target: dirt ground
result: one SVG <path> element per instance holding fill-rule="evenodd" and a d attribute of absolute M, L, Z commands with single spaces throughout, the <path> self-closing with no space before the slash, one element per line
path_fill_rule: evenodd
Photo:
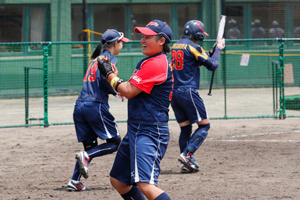
<path fill-rule="evenodd" d="M 189 174 L 181 174 L 177 158 L 179 154 L 178 139 L 179 129 L 175 121 L 170 121 L 170 142 L 165 156 L 161 164 L 161 174 L 159 178 L 159 186 L 163 189 L 175 200 L 187 199 L 196 200 L 247 200 L 251 199 L 272 200 L 280 199 L 285 200 L 300 199 L 300 118 L 289 118 L 284 120 L 268 119 L 212 120 L 208 138 L 195 155 L 201 169 L 199 173 Z M 110 185 L 108 176 L 115 154 L 94 159 L 89 169 L 90 177 L 82 180 L 91 190 L 80 192 L 70 192 L 66 191 L 66 185 L 72 174 L 75 162 L 74 153 L 82 149 L 82 145 L 77 142 L 73 125 L 60 126 L 19 128 L 0 128 L 0 200 L 49 199 L 96 200 L 94 199 L 113 200 L 121 199 L 117 192 Z M 126 130 L 126 123 L 118 123 L 119 129 L 124 137 Z"/>

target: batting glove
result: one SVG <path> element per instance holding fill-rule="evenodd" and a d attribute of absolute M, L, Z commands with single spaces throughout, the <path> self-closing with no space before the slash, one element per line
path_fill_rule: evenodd
<path fill-rule="evenodd" d="M 225 48 L 225 39 L 224 38 L 218 41 L 217 42 L 217 47 L 221 50 Z"/>

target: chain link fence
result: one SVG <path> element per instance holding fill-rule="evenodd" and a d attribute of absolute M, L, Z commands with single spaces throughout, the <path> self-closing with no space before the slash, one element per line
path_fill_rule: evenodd
<path fill-rule="evenodd" d="M 201 66 L 199 94 L 205 101 L 210 119 L 253 118 L 273 118 L 300 117 L 300 39 L 253 39 L 251 40 L 228 40 L 220 58 L 220 65 L 214 76 L 212 95 L 207 95 L 212 73 Z M 0 43 L 0 127 L 33 126 L 44 126 L 66 124 L 73 124 L 72 116 L 74 104 L 82 86 L 82 80 L 88 65 L 90 52 L 96 47 L 97 42 L 43 42 L 39 43 Z M 118 68 L 120 77 L 125 80 L 129 79 L 138 61 L 144 57 L 141 50 L 139 41 L 134 41 L 125 44 L 121 52 L 117 57 L 119 62 Z M 126 102 L 117 97 L 111 96 L 110 101 L 111 110 L 118 122 L 125 122 L 127 118 L 127 107 Z M 208 40 L 201 44 L 207 52 L 214 45 L 214 40 Z M 174 120 L 174 115 L 170 106 L 170 120 Z"/>

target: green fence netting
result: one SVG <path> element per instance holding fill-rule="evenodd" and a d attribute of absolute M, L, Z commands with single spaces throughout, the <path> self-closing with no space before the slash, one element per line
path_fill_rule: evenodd
<path fill-rule="evenodd" d="M 299 105 L 300 85 L 300 39 L 253 39 L 251 40 L 228 40 L 220 58 L 220 65 L 215 73 L 213 85 L 212 96 L 207 95 L 211 77 L 211 72 L 201 66 L 199 93 L 206 103 L 208 113 L 211 119 L 252 118 L 275 118 L 300 117 Z M 89 56 L 98 42 L 41 42 L 39 43 L 0 43 L 0 127 L 29 126 L 44 126 L 62 124 L 73 124 L 72 116 L 74 104 L 82 86 L 82 80 L 89 61 Z M 139 41 L 133 41 L 124 45 L 121 52 L 117 57 L 119 62 L 118 69 L 120 77 L 125 80 L 129 79 L 138 61 L 145 56 L 141 52 Z M 111 111 L 115 116 L 116 120 L 120 122 L 127 121 L 127 104 L 121 98 L 112 96 L 110 102 Z M 213 45 L 214 40 L 209 40 L 201 44 L 207 52 Z M 170 106 L 170 119 L 174 121 L 174 115 Z"/>

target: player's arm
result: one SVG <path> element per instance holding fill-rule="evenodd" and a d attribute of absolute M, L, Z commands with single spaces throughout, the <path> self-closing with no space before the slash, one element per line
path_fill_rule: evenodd
<path fill-rule="evenodd" d="M 108 62 L 104 63 L 103 61 L 98 61 L 100 66 L 100 72 L 105 76 L 112 87 L 123 96 L 129 99 L 134 97 L 140 93 L 143 92 L 150 94 L 152 89 L 155 84 L 159 84 L 165 81 L 167 77 L 168 67 L 168 63 L 166 58 L 161 57 L 160 59 L 154 59 L 150 61 L 143 63 L 138 70 L 134 73 L 129 81 L 125 82 L 116 75 L 113 71 L 111 64 Z"/>
<path fill-rule="evenodd" d="M 216 42 L 213 48 L 213 50 L 210 54 L 209 58 L 211 58 L 211 62 L 212 64 L 210 68 L 207 65 L 206 67 L 211 70 L 216 70 L 219 64 L 219 59 L 222 49 L 226 48 L 225 47 L 225 39 L 223 39 L 221 40 Z"/>
<path fill-rule="evenodd" d="M 217 47 L 214 50 L 214 51 L 211 56 L 210 56 L 205 60 L 202 61 L 204 66 L 208 69 L 213 71 L 217 69 L 219 65 L 219 58 L 221 51 L 222 50 Z"/>
<path fill-rule="evenodd" d="M 192 52 L 200 64 L 204 65 L 206 68 L 213 71 L 217 69 L 219 64 L 219 57 L 223 48 L 225 47 L 225 42 L 224 40 L 220 40 L 216 45 L 213 52 L 211 52 L 209 56 L 206 54 L 204 50 L 200 47 L 195 48 L 191 46 L 190 47 L 191 52 Z"/>
<path fill-rule="evenodd" d="M 108 76 L 108 82 L 110 82 L 113 87 L 114 87 L 116 91 L 120 93 L 120 95 L 126 97 L 128 99 L 135 97 L 137 95 L 142 92 L 142 90 L 138 88 L 129 82 L 127 81 L 125 82 L 121 79 L 114 73 L 113 73 Z M 116 81 L 113 81 L 114 80 Z"/>
<path fill-rule="evenodd" d="M 127 98 L 128 99 L 135 97 L 137 95 L 142 92 L 142 90 L 133 85 L 129 82 L 125 82 L 121 79 L 118 76 L 116 72 L 111 63 L 107 61 L 105 62 L 101 59 L 96 60 L 98 61 L 100 69 L 101 74 L 102 74 L 105 76 L 112 87 L 123 96 Z"/>

